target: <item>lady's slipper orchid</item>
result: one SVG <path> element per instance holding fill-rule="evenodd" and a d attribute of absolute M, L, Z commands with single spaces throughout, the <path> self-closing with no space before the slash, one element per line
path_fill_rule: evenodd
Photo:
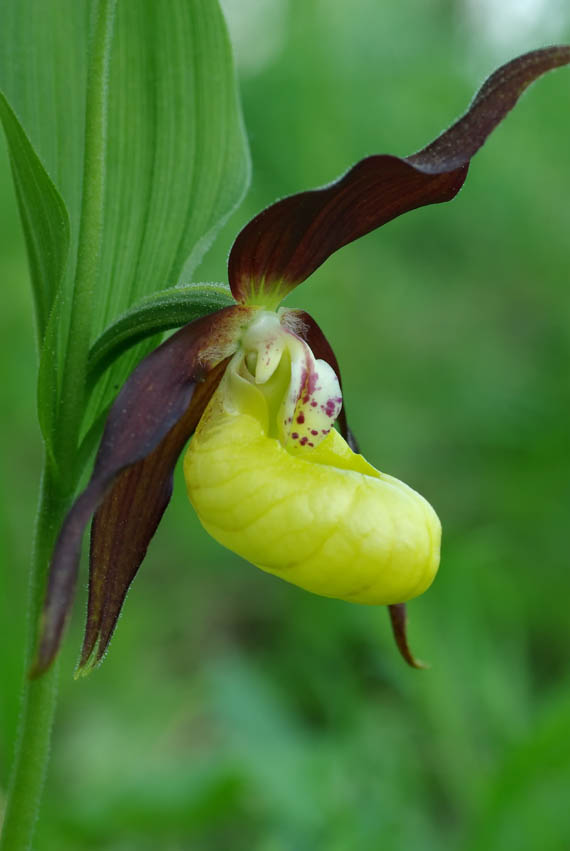
<path fill-rule="evenodd" d="M 58 537 L 51 566 L 34 673 L 42 673 L 55 657 L 73 598 L 83 532 L 93 513 L 88 614 L 80 669 L 87 670 L 103 658 L 125 597 L 169 500 L 175 463 L 194 431 L 183 465 L 189 495 L 203 525 L 217 540 L 263 569 L 318 594 L 363 603 L 388 605 L 398 646 L 409 664 L 417 665 L 406 644 L 404 602 L 428 589 L 439 565 L 440 524 L 434 511 L 420 495 L 396 479 L 377 471 L 358 453 L 343 410 L 340 373 L 333 351 L 315 321 L 304 312 L 277 308 L 283 298 L 338 249 L 405 212 L 429 204 L 452 200 L 463 185 L 471 159 L 528 85 L 547 71 L 570 63 L 570 45 L 533 51 L 503 66 L 484 83 L 465 115 L 427 147 L 407 158 L 384 155 L 366 157 L 330 186 L 285 198 L 259 214 L 239 233 L 229 257 L 229 280 L 236 304 L 184 326 L 140 363 L 122 389 L 109 414 L 91 480 L 70 511 Z"/>
<path fill-rule="evenodd" d="M 439 563 L 440 523 L 434 511 L 422 497 L 400 482 L 375 470 L 332 428 L 342 404 L 337 374 L 325 360 L 316 360 L 308 345 L 273 313 L 260 311 L 248 328 L 196 430 L 185 458 L 184 469 L 189 497 L 204 527 L 215 539 L 263 569 L 318 594 L 369 604 L 395 604 L 421 593 L 431 584 Z M 286 310 L 280 318 L 286 323 L 290 316 Z"/>

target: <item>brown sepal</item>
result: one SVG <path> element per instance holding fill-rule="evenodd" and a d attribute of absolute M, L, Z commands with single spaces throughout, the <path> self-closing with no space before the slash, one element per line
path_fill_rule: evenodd
<path fill-rule="evenodd" d="M 36 676 L 46 670 L 56 655 L 74 596 L 83 532 L 87 524 L 120 473 L 150 455 L 181 420 L 187 412 L 197 387 L 205 380 L 209 372 L 235 349 L 235 341 L 251 310 L 242 306 L 232 306 L 197 320 L 182 328 L 143 360 L 132 373 L 120 392 L 109 413 L 90 482 L 69 511 L 57 540 L 49 572 L 46 596 L 40 624 L 38 649 L 31 675 Z M 149 525 L 153 515 L 158 523 L 157 507 L 149 511 Z M 162 482 L 163 491 L 156 503 L 164 502 L 166 493 Z"/>
<path fill-rule="evenodd" d="M 384 155 L 371 156 L 359 162 L 338 180 L 322 188 L 293 195 L 273 204 L 248 223 L 235 240 L 229 259 L 229 279 L 234 297 L 241 302 L 254 302 L 268 292 L 280 299 L 305 279 L 335 251 L 402 214 L 422 206 L 452 200 L 465 180 L 470 160 L 494 129 L 512 108 L 528 85 L 549 70 L 570 63 L 570 46 L 553 46 L 528 53 L 515 59 L 498 69 L 482 86 L 464 116 L 422 150 L 406 158 Z"/>
<path fill-rule="evenodd" d="M 222 377 L 230 359 L 226 359 L 212 369 L 205 380 L 197 385 L 186 413 L 148 456 L 120 473 L 95 514 L 91 532 L 89 594 L 86 629 L 78 673 L 86 673 L 102 659 L 110 641 L 128 589 L 146 554 L 147 549 L 171 497 L 174 469 L 178 458 L 199 420 Z"/>
<path fill-rule="evenodd" d="M 400 603 L 388 606 L 392 629 L 395 641 L 402 657 L 411 667 L 418 669 L 425 669 L 430 666 L 415 658 L 409 647 L 406 633 L 407 620 L 406 603 Z"/>
<path fill-rule="evenodd" d="M 421 206 L 450 200 L 457 194 L 466 176 L 467 166 L 444 175 L 425 174 L 402 159 L 388 155 L 377 155 L 361 160 L 337 181 L 324 188 L 302 192 L 279 201 L 257 215 L 240 233 L 234 243 L 229 257 L 228 274 L 233 295 L 239 302 L 263 300 L 263 293 L 275 292 L 280 299 L 308 277 L 335 251 L 404 213 Z"/>

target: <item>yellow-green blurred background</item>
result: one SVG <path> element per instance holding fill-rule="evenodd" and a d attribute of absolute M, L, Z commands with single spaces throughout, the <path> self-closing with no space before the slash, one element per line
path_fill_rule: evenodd
<path fill-rule="evenodd" d="M 416 487 L 436 506 L 444 526 L 441 572 L 429 593 L 409 606 L 412 648 L 433 665 L 427 673 L 408 670 L 394 649 L 385 611 L 312 597 L 256 570 L 208 539 L 191 513 L 179 475 L 174 499 L 128 599 L 105 665 L 85 681 L 72 681 L 84 614 L 84 586 L 65 643 L 53 755 L 35 848 L 39 851 L 185 851 L 190 848 L 227 851 L 561 851 L 570 847 L 570 706 L 568 620 L 569 441 L 570 71 L 566 68 L 538 82 L 474 160 L 465 188 L 453 203 L 413 212 L 339 252 L 287 300 L 315 315 L 335 347 L 342 368 L 349 419 L 369 461 Z M 225 4 L 237 51 L 244 111 L 253 157 L 253 187 L 199 270 L 198 280 L 224 280 L 226 255 L 236 232 L 258 209 L 285 194 L 327 182 L 368 153 L 406 154 L 424 145 L 462 111 L 486 74 L 516 54 L 548 42 L 570 41 L 570 12 L 563 0 L 400 0 L 228 0 Z M 0 150 L 0 490 L 0 785 L 6 783 L 18 715 L 28 567 L 42 449 L 34 413 L 35 351 L 25 255 L 4 146 Z"/>

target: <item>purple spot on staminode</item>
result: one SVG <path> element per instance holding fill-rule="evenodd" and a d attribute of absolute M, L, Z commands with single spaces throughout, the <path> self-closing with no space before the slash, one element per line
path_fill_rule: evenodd
<path fill-rule="evenodd" d="M 305 421 L 305 417 L 303 413 L 301 411 L 297 417 L 297 421 L 299 424 L 303 424 Z"/>
<path fill-rule="evenodd" d="M 315 436 L 318 435 L 318 430 L 313 430 L 315 429 L 311 430 L 311 434 Z"/>
<path fill-rule="evenodd" d="M 303 436 L 300 441 L 300 445 L 302 445 L 303 446 L 307 444 L 308 440 L 309 439 L 305 436 Z"/>
<path fill-rule="evenodd" d="M 293 432 L 291 435 L 291 438 L 295 440 L 299 438 L 299 434 L 297 432 Z"/>
<path fill-rule="evenodd" d="M 311 404 L 312 407 L 317 407 L 317 403 L 318 404 L 316 400 L 312 400 L 310 404 Z"/>

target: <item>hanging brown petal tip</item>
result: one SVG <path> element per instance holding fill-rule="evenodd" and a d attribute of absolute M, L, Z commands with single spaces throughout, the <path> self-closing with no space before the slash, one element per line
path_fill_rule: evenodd
<path fill-rule="evenodd" d="M 401 655 L 408 665 L 417 669 L 428 669 L 430 666 L 414 656 L 410 649 L 407 638 L 407 615 L 405 603 L 388 605 L 389 614 L 394 638 Z"/>
<path fill-rule="evenodd" d="M 97 511 L 92 548 L 88 621 L 81 666 L 86 665 L 95 649 L 94 663 L 100 660 L 109 642 L 126 593 L 170 498 L 172 473 L 177 458 L 221 377 L 228 356 L 235 351 L 241 330 L 251 315 L 251 309 L 235 305 L 198 319 L 186 325 L 141 361 L 122 388 L 108 416 L 91 479 L 68 513 L 58 537 L 50 567 L 45 601 L 40 623 L 37 654 L 30 673 L 33 678 L 45 672 L 56 656 L 74 598 L 83 533 L 93 514 Z"/>
<path fill-rule="evenodd" d="M 229 362 L 227 358 L 210 371 L 205 380 L 197 384 L 190 404 L 185 414 L 152 453 L 120 474 L 95 514 L 91 531 L 89 594 L 87 620 L 81 657 L 75 677 L 87 676 L 102 661 L 111 639 L 128 590 L 141 564 L 172 494 L 173 476 L 176 462 L 189 438 L 194 431 Z"/>

